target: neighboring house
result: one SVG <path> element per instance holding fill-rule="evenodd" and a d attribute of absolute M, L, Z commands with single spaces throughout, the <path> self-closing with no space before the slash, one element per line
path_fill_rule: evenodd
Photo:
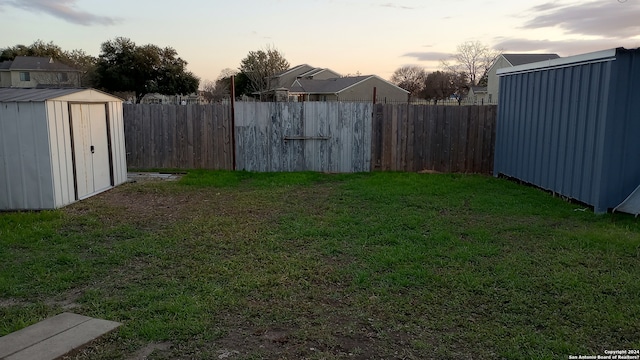
<path fill-rule="evenodd" d="M 497 104 L 499 92 L 499 83 L 497 73 L 498 69 L 501 69 L 516 66 L 559 58 L 558 54 L 501 54 L 489 69 L 487 76 L 487 86 L 486 103 L 493 104 Z"/>
<path fill-rule="evenodd" d="M 0 64 L 0 87 L 25 88 L 81 88 L 81 71 L 59 62 L 52 58 L 42 57 L 18 56 L 13 60 L 5 61 Z"/>
<path fill-rule="evenodd" d="M 490 104 L 487 98 L 487 87 L 475 86 L 471 86 L 468 93 L 464 99 L 463 104 L 468 105 L 479 105 Z"/>
<path fill-rule="evenodd" d="M 344 77 L 334 71 L 324 68 L 315 68 L 307 64 L 303 64 L 291 68 L 271 78 L 272 89 L 267 92 L 265 99 L 279 101 L 373 101 L 374 88 L 376 88 L 377 102 L 404 102 L 408 101 L 409 92 L 375 75 Z"/>
<path fill-rule="evenodd" d="M 368 75 L 366 76 L 345 77 L 322 80 L 308 79 L 298 79 L 289 90 L 289 96 L 293 96 L 299 101 L 373 101 L 374 86 L 376 89 L 376 101 L 380 103 L 393 102 L 408 102 L 409 92 L 375 75 Z"/>

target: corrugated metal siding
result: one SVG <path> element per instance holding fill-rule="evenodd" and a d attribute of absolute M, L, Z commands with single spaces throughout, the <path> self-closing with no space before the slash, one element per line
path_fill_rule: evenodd
<path fill-rule="evenodd" d="M 60 207 L 75 201 L 72 154 L 71 149 L 71 135 L 69 120 L 68 103 L 63 101 L 49 101 L 46 102 L 49 133 L 50 149 L 53 178 L 53 183 L 55 198 L 55 208 Z"/>
<path fill-rule="evenodd" d="M 610 208 L 616 206 L 624 200 L 634 189 L 640 185 L 640 90 L 638 86 L 640 82 L 640 48 L 632 50 L 618 49 L 616 56 L 615 67 L 609 100 L 607 132 L 607 141 L 604 154 L 603 165 L 604 182 L 600 197 L 600 202 Z"/>
<path fill-rule="evenodd" d="M 501 93 L 500 97 L 494 173 L 507 175 L 586 203 L 593 206 L 596 212 L 604 212 L 622 202 L 640 183 L 640 92 L 637 85 L 640 81 L 640 49 L 626 50 L 621 48 L 615 50 L 615 58 L 612 51 L 601 52 L 603 56 L 578 56 L 579 61 L 571 64 L 571 58 L 562 59 L 561 66 L 551 67 L 537 66 L 529 70 L 523 69 L 503 74 L 500 79 Z"/>
<path fill-rule="evenodd" d="M 114 185 L 119 185 L 127 181 L 126 148 L 125 142 L 123 112 L 122 102 L 118 101 L 112 101 L 108 103 L 108 113 L 110 128 L 114 179 Z"/>
<path fill-rule="evenodd" d="M 53 184 L 49 149 L 45 105 L 41 103 L 0 103 L 0 170 L 4 173 L 0 173 L 0 209 L 20 210 L 25 209 L 48 209 L 54 207 Z"/>
<path fill-rule="evenodd" d="M 499 103 L 495 173 L 510 176 L 589 204 L 596 204 L 599 200 L 601 155 L 604 144 L 606 118 L 612 62 L 607 61 L 532 72 L 512 74 L 500 78 L 501 97 Z"/>

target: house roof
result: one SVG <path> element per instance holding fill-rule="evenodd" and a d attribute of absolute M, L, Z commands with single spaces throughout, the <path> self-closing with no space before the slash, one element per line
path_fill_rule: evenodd
<path fill-rule="evenodd" d="M 512 66 L 516 66 L 524 64 L 532 63 L 542 61 L 559 58 L 560 56 L 554 53 L 547 54 L 501 54 Z"/>
<path fill-rule="evenodd" d="M 315 68 L 307 64 L 302 64 L 290 68 L 274 75 L 272 76 L 276 77 L 280 77 L 289 73 L 297 70 L 304 67 L 309 67 L 313 69 L 315 69 Z"/>
<path fill-rule="evenodd" d="M 470 86 L 470 90 L 474 92 L 475 93 L 486 93 L 487 91 L 487 87 L 485 86 Z"/>
<path fill-rule="evenodd" d="M 322 80 L 306 79 L 302 78 L 296 80 L 290 90 L 292 92 L 300 92 L 322 94 L 320 93 L 329 94 L 333 94 L 338 93 L 350 87 L 373 76 L 371 75 L 366 76 L 346 77 Z"/>
<path fill-rule="evenodd" d="M 367 75 L 363 76 L 345 77 L 321 80 L 300 78 L 295 81 L 289 91 L 293 93 L 333 94 L 337 94 L 351 87 L 370 79 L 375 78 L 388 83 L 393 86 L 406 93 L 410 93 L 409 92 L 375 75 Z"/>
<path fill-rule="evenodd" d="M 59 62 L 51 58 L 44 57 L 18 56 L 12 61 L 5 61 L 0 64 L 0 69 L 17 70 L 28 70 L 61 71 L 81 71 Z"/>
<path fill-rule="evenodd" d="M 305 77 L 312 76 L 325 70 L 321 68 L 315 68 L 299 75 L 299 77 Z"/>
<path fill-rule="evenodd" d="M 50 100 L 84 91 L 92 91 L 114 97 L 113 96 L 94 89 L 68 88 L 0 88 L 0 102 L 40 102 Z"/>
<path fill-rule="evenodd" d="M 336 75 L 336 77 L 342 77 L 338 73 L 334 71 L 327 68 L 315 68 L 299 75 L 297 76 L 301 78 L 309 77 L 313 77 L 321 73 L 325 72 L 329 72 Z"/>

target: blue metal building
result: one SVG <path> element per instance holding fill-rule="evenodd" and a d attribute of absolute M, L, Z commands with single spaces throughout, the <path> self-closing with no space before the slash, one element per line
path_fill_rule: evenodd
<path fill-rule="evenodd" d="M 617 48 L 609 50 L 517 66 L 498 71 L 500 87 L 495 152 L 494 175 L 506 175 L 593 206 L 595 213 L 602 213 L 617 206 L 640 185 L 640 48 L 632 49 Z"/>

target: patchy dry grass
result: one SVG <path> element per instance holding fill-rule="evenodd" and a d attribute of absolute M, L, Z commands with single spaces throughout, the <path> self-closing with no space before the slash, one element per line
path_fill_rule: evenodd
<path fill-rule="evenodd" d="M 75 359 L 223 359 L 299 359 L 548 358 L 602 354 L 605 349 L 640 349 L 638 318 L 640 311 L 640 226 L 633 217 L 622 215 L 596 216 L 538 190 L 499 179 L 477 176 L 392 173 L 333 175 L 311 173 L 267 174 L 193 171 L 177 183 L 156 181 L 131 183 L 54 212 L 0 213 L 0 336 L 66 310 L 125 323 L 121 329 L 74 355 Z"/>

